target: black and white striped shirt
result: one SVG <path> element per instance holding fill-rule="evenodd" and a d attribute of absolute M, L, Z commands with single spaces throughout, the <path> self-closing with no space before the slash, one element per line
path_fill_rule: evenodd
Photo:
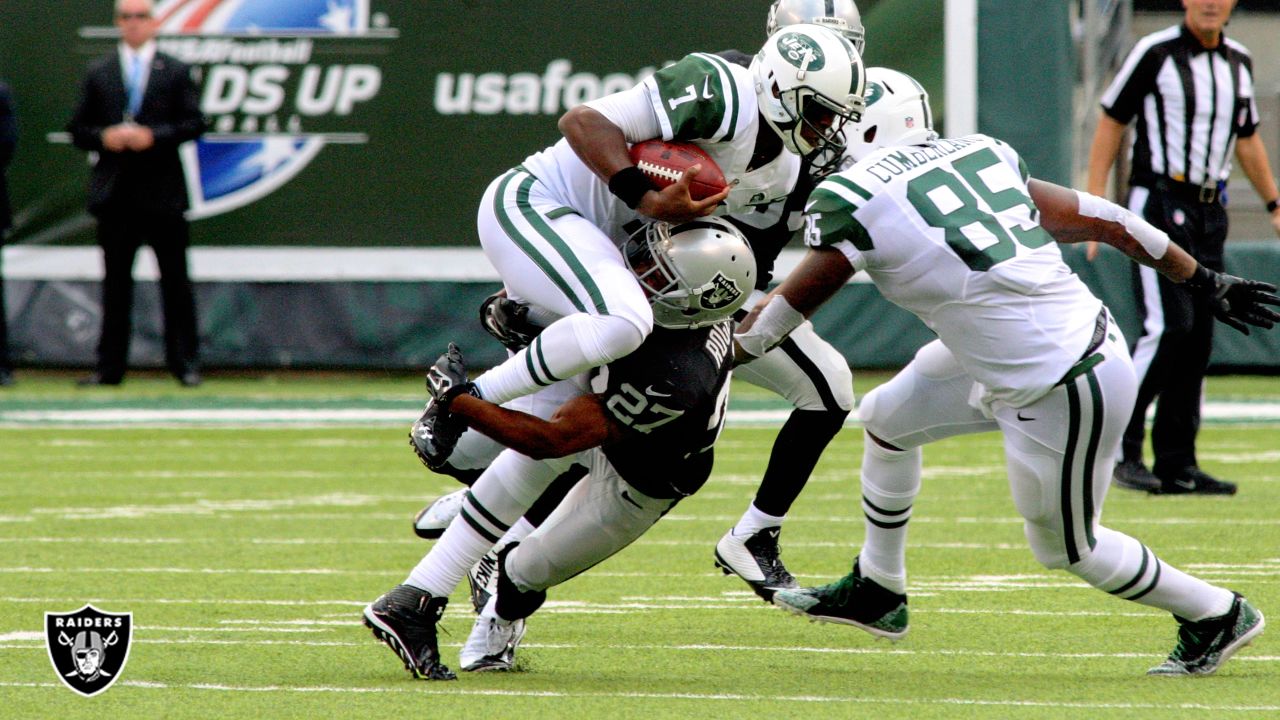
<path fill-rule="evenodd" d="M 1206 50 L 1184 24 L 1146 35 L 1136 44 L 1101 101 L 1103 112 L 1124 125 L 1137 116 L 1136 136 L 1132 153 L 1132 184 L 1149 186 L 1160 176 L 1197 185 L 1210 185 L 1227 180 L 1236 138 L 1253 136 L 1259 120 L 1254 94 L 1251 56 L 1243 45 L 1224 36 L 1216 48 Z"/>

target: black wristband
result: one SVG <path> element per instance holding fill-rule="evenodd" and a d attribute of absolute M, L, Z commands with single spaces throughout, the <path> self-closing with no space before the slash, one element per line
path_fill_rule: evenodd
<path fill-rule="evenodd" d="M 609 191 L 619 198 L 630 208 L 636 208 L 645 194 L 654 188 L 648 177 L 637 166 L 629 166 L 612 175 L 608 182 Z"/>
<path fill-rule="evenodd" d="M 1276 198 L 1266 202 L 1265 207 L 1268 214 L 1274 213 L 1279 206 L 1280 208 L 1280 198 Z"/>
<path fill-rule="evenodd" d="M 1216 284 L 1215 277 L 1217 273 L 1198 263 L 1194 272 L 1184 283 L 1188 290 L 1198 293 L 1204 293 L 1211 292 L 1214 288 Z"/>

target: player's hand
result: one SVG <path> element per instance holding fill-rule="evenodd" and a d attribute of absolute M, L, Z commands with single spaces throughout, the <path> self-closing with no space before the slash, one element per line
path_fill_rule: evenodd
<path fill-rule="evenodd" d="M 442 406 L 442 410 L 447 412 L 448 405 L 458 394 L 469 393 L 478 396 L 474 385 L 467 380 L 467 369 L 461 351 L 454 343 L 450 343 L 447 352 L 439 357 L 426 374 L 426 386 L 432 398 Z"/>
<path fill-rule="evenodd" d="M 1098 256 L 1099 250 L 1099 243 L 1096 241 L 1088 241 L 1085 243 L 1086 259 L 1091 262 Z"/>
<path fill-rule="evenodd" d="M 702 200 L 694 200 L 691 196 L 689 188 L 692 180 L 701 169 L 701 164 L 695 164 L 687 169 L 678 181 L 660 190 L 656 190 L 646 193 L 637 207 L 638 212 L 652 218 L 673 223 L 682 223 L 712 214 L 717 206 L 729 196 L 729 188 Z"/>
<path fill-rule="evenodd" d="M 1187 288 L 1192 292 L 1205 298 L 1209 303 L 1212 311 L 1217 319 L 1246 335 L 1250 333 L 1248 325 L 1271 329 L 1280 319 L 1280 314 L 1265 306 L 1280 306 L 1280 298 L 1273 294 L 1278 288 L 1273 284 L 1251 280 L 1213 271 L 1201 265 L 1186 282 Z"/>

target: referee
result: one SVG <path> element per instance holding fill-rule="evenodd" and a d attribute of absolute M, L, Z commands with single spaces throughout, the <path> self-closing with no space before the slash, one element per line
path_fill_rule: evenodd
<path fill-rule="evenodd" d="M 1102 111 L 1089 156 L 1088 191 L 1105 196 L 1107 178 L 1119 152 L 1126 127 L 1136 118 L 1128 207 L 1162 230 L 1205 266 L 1221 272 L 1228 221 L 1223 203 L 1232 153 L 1266 204 L 1273 229 L 1280 235 L 1279 192 L 1259 135 L 1252 61 L 1247 49 L 1223 34 L 1236 0 L 1183 0 L 1184 24 L 1153 33 L 1139 40 L 1101 101 Z M 1204 376 L 1211 350 L 1214 319 L 1208 306 L 1148 268 L 1135 266 L 1135 291 L 1143 329 L 1132 349 L 1135 367 L 1141 382 L 1114 479 L 1117 486 L 1159 494 L 1235 494 L 1237 485 L 1214 478 L 1198 468 L 1195 451 Z M 1148 406 L 1158 397 L 1152 433 L 1154 463 L 1149 471 L 1143 461 L 1144 420 Z M 1088 258 L 1096 256 L 1096 245 L 1090 244 Z"/>

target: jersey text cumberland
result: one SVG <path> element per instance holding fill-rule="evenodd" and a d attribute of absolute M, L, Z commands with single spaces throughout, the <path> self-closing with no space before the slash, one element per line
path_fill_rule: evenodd
<path fill-rule="evenodd" d="M 867 167 L 865 171 L 882 182 L 888 182 L 893 176 L 897 176 L 935 160 L 947 157 L 982 140 L 978 135 L 964 138 L 937 140 L 927 145 L 917 146 L 889 154 L 881 161 Z"/>

